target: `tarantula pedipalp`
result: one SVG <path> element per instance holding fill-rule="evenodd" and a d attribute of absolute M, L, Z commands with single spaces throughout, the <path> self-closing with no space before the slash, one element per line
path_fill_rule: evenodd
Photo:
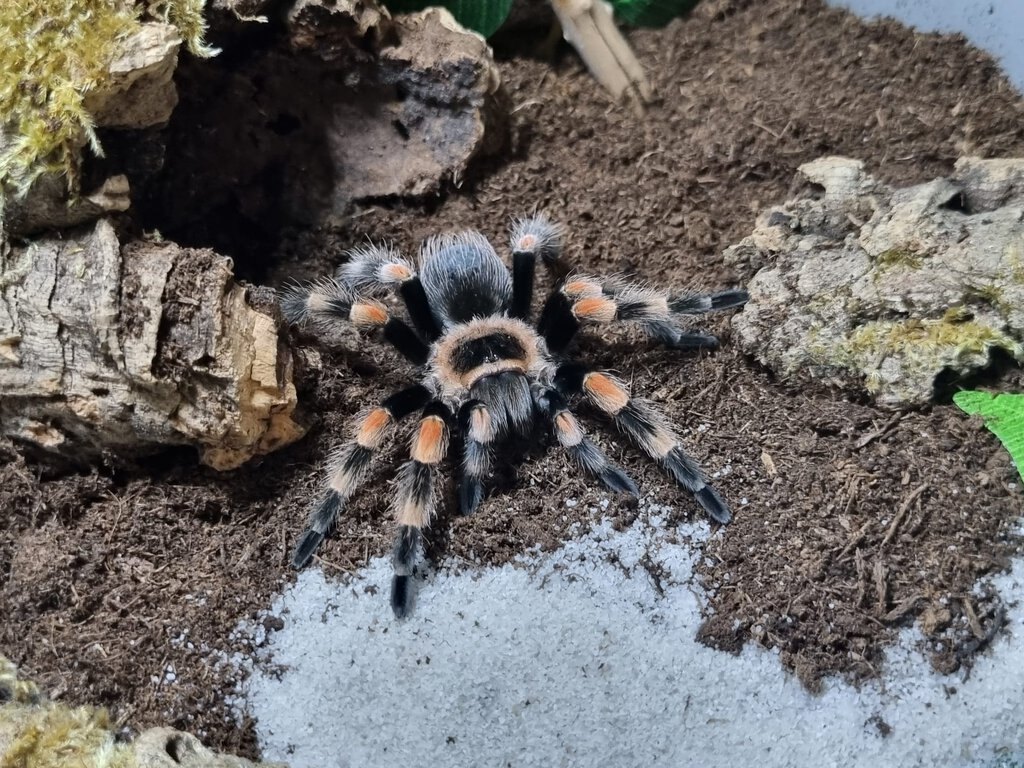
<path fill-rule="evenodd" d="M 731 519 L 730 509 L 686 453 L 671 425 L 651 404 L 634 398 L 621 380 L 573 359 L 565 353 L 580 327 L 632 321 L 657 340 L 677 349 L 717 348 L 716 337 L 682 329 L 678 317 L 740 307 L 748 298 L 745 291 L 670 295 L 618 278 L 601 279 L 570 272 L 561 259 L 560 230 L 542 215 L 518 221 L 511 232 L 512 268 L 510 273 L 486 238 L 474 231 L 435 237 L 425 243 L 415 266 L 387 247 L 365 247 L 354 251 L 332 278 L 288 289 L 281 301 L 286 319 L 326 331 L 339 322 L 382 331 L 383 337 L 421 371 L 421 382 L 395 393 L 361 415 L 351 440 L 339 449 L 325 489 L 293 554 L 293 567 L 305 566 L 366 474 L 369 463 L 399 420 L 420 412 L 408 459 L 400 468 L 394 505 L 398 528 L 393 554 L 392 609 L 401 619 L 411 606 L 411 581 L 423 530 L 435 514 L 435 483 L 454 430 L 463 452 L 457 467 L 458 512 L 467 516 L 480 504 L 495 448 L 505 441 L 532 436 L 539 425 L 547 429 L 576 465 L 614 491 L 638 495 L 636 484 L 585 435 L 569 404 L 580 396 L 609 417 L 619 430 L 651 458 L 657 460 L 715 521 L 726 525 Z M 536 262 L 540 259 L 556 280 L 535 326 L 530 324 Z M 392 291 L 400 296 L 412 324 L 391 315 L 380 299 Z"/>

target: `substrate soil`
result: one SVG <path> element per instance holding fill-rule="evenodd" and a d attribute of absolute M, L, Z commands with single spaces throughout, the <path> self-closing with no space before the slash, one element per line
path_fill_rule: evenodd
<path fill-rule="evenodd" d="M 891 22 L 867 23 L 817 2 L 709 0 L 688 20 L 630 36 L 662 100 L 642 119 L 608 101 L 570 53 L 553 62 L 511 56 L 499 65 L 514 106 L 511 147 L 456 190 L 428 203 L 366 206 L 340 231 L 294 233 L 280 248 L 267 283 L 327 272 L 352 243 L 387 236 L 408 253 L 429 233 L 473 227 L 501 243 L 509 218 L 541 208 L 569 227 L 567 258 L 591 272 L 622 272 L 667 285 L 712 289 L 749 280 L 724 268 L 720 251 L 749 233 L 757 210 L 786 198 L 797 165 L 829 153 L 859 157 L 884 180 L 903 185 L 948 173 L 959 155 L 1006 156 L 1024 153 L 1024 104 L 990 59 L 958 38 L 915 34 Z M 934 665 L 943 672 L 965 668 L 1002 627 L 999 597 L 972 589 L 979 577 L 1002 568 L 1019 546 L 1010 529 L 1024 511 L 1018 476 L 994 437 L 948 404 L 906 413 L 889 412 L 811 382 L 781 385 L 730 346 L 728 318 L 714 318 L 709 325 L 724 341 L 717 353 L 688 355 L 658 349 L 627 334 L 583 341 L 581 354 L 622 374 L 636 391 L 660 402 L 684 432 L 686 444 L 736 510 L 735 523 L 707 544 L 701 575 L 712 596 L 700 638 L 730 651 L 752 641 L 779 650 L 781 661 L 813 689 L 826 674 L 859 681 L 876 673 L 896 630 L 917 620 L 928 636 Z M 225 475 L 200 467 L 191 453 L 172 453 L 133 467 L 70 475 L 52 472 L 4 448 L 0 482 L 0 614 L 0 648 L 61 701 L 106 705 L 129 730 L 163 723 L 191 730 L 216 748 L 257 755 L 252 723 L 236 723 L 223 702 L 235 683 L 226 656 L 246 648 L 231 630 L 256 614 L 293 574 L 287 564 L 331 448 L 346 435 L 349 416 L 409 378 L 410 370 L 384 347 L 352 337 L 305 369 L 301 393 L 316 424 L 300 443 Z M 497 477 L 492 495 L 473 518 L 441 517 L 431 535 L 430 552 L 476 563 L 503 563 L 532 547 L 555 548 L 606 493 L 579 478 L 559 452 L 549 451 Z M 372 475 L 319 555 L 327 572 L 349 573 L 390 548 L 389 479 L 405 439 Z M 696 508 L 657 468 L 589 421 L 610 455 L 636 479 L 645 495 L 691 518 Z M 625 525 L 637 514 L 635 506 L 614 498 L 607 510 Z"/>

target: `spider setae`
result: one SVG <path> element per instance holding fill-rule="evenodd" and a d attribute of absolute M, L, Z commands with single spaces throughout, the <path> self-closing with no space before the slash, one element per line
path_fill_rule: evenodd
<path fill-rule="evenodd" d="M 682 329 L 678 317 L 740 307 L 748 298 L 742 289 L 708 294 L 667 294 L 618 278 L 601 279 L 569 272 L 560 257 L 560 230 L 542 215 L 516 222 L 511 233 L 512 263 L 511 273 L 482 234 L 473 231 L 431 238 L 424 244 L 415 267 L 390 248 L 371 246 L 355 250 L 332 278 L 288 289 L 281 302 L 286 320 L 329 332 L 336 323 L 350 322 L 363 329 L 375 329 L 421 372 L 421 382 L 394 394 L 361 414 L 351 440 L 337 451 L 326 487 L 294 552 L 293 566 L 300 569 L 307 563 L 366 474 L 369 463 L 400 419 L 420 413 L 408 460 L 399 469 L 394 507 L 398 529 L 392 556 L 394 572 L 390 602 L 397 617 L 406 616 L 411 605 L 411 581 L 423 531 L 435 513 L 435 482 L 454 431 L 461 449 L 456 492 L 459 514 L 470 515 L 481 501 L 495 448 L 506 441 L 527 438 L 539 427 L 546 428 L 575 464 L 614 491 L 638 495 L 636 484 L 585 435 L 569 404 L 580 396 L 609 417 L 621 433 L 664 468 L 718 524 L 730 522 L 731 510 L 686 453 L 671 425 L 651 404 L 634 398 L 620 379 L 570 358 L 566 352 L 580 327 L 631 321 L 655 339 L 677 349 L 716 348 L 716 337 Z M 535 325 L 529 324 L 536 263 L 540 259 L 556 281 Z M 412 324 L 392 315 L 381 299 L 391 292 L 398 293 Z"/>

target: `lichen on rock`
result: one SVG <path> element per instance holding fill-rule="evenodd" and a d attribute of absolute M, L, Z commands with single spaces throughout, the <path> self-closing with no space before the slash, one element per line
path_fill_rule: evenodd
<path fill-rule="evenodd" d="M 937 379 L 944 374 L 963 376 L 989 365 L 994 349 L 1024 361 L 1024 159 L 992 160 L 961 158 L 952 177 L 901 189 L 890 188 L 867 173 L 861 161 L 832 157 L 802 165 L 798 173 L 808 194 L 759 214 L 754 233 L 726 251 L 726 262 L 758 271 L 749 286 L 751 300 L 733 322 L 742 348 L 783 378 L 815 377 L 843 387 L 864 390 L 880 404 L 892 406 L 918 405 L 931 401 Z"/>
<path fill-rule="evenodd" d="M 190 734 L 169 728 L 150 728 L 131 741 L 118 739 L 107 710 L 91 706 L 70 707 L 44 698 L 33 683 L 20 678 L 14 665 L 0 654 L 0 765 L 4 768 L 73 768 L 79 766 L 102 768 L 255 768 L 261 766 L 283 768 L 281 763 L 256 763 L 242 758 L 214 753 Z"/>

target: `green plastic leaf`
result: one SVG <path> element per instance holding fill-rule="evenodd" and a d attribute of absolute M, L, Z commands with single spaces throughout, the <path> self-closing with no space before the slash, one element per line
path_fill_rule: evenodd
<path fill-rule="evenodd" d="M 649 27 L 659 27 L 663 26 L 673 19 L 688 13 L 698 4 L 699 0 L 610 0 L 616 18 L 632 26 Z"/>
<path fill-rule="evenodd" d="M 960 391 L 953 396 L 954 403 L 967 413 L 973 415 L 980 415 L 984 420 L 986 427 L 995 434 L 1009 453 L 1024 480 L 1024 394 L 1011 394 L 1003 393 L 995 395 L 986 392 L 974 391 Z"/>
<path fill-rule="evenodd" d="M 405 13 L 419 11 L 428 7 L 441 6 L 447 8 L 461 25 L 477 32 L 486 37 L 492 35 L 504 22 L 509 14 L 514 0 L 385 0 L 385 5 L 392 13 Z"/>

